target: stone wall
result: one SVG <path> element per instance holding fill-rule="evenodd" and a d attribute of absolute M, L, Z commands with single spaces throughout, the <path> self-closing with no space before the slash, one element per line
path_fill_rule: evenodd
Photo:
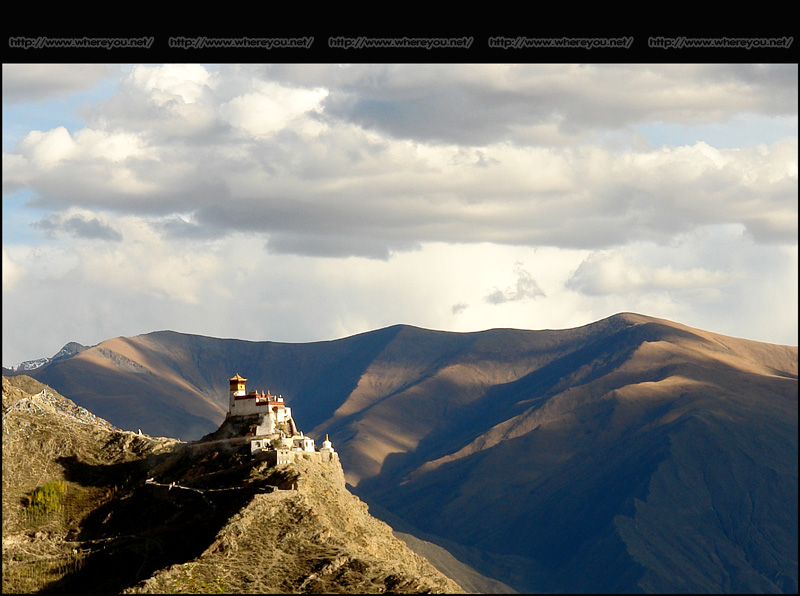
<path fill-rule="evenodd" d="M 298 460 L 303 460 L 320 463 L 338 462 L 338 454 L 334 452 L 310 452 L 297 450 L 281 449 L 260 450 L 254 454 L 257 459 L 262 460 L 273 466 L 290 464 Z"/>

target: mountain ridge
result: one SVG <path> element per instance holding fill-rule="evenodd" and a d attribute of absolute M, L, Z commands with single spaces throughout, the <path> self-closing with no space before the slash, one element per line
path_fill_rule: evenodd
<path fill-rule="evenodd" d="M 216 427 L 226 408 L 226 379 L 238 371 L 256 386 L 284 395 L 311 436 L 331 435 L 345 467 L 345 481 L 359 498 L 419 530 L 418 537 L 467 554 L 474 568 L 521 591 L 673 591 L 682 585 L 698 591 L 790 591 L 797 586 L 797 533 L 797 522 L 797 420 L 797 348 L 732 337 L 641 314 L 621 313 L 587 325 L 565 330 L 496 329 L 457 333 L 397 325 L 336 340 L 298 344 L 207 338 L 166 331 L 109 341 L 31 373 L 116 424 L 167 436 L 199 437 Z M 721 554 L 685 559 L 697 541 Z M 680 526 L 704 528 L 700 536 L 678 531 Z M 684 501 L 704 503 L 697 511 L 684 510 Z M 675 517 L 674 525 L 663 525 L 664 516 Z M 720 491 L 733 495 L 720 501 Z"/>

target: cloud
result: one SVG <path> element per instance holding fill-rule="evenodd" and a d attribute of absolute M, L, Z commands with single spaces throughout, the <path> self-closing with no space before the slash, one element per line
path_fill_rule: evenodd
<path fill-rule="evenodd" d="M 110 77 L 119 71 L 119 66 L 103 64 L 88 65 L 84 64 L 29 64 L 3 64 L 2 91 L 4 103 L 17 103 L 25 101 L 40 102 L 87 90 L 102 80 Z"/>
<path fill-rule="evenodd" d="M 259 83 L 255 91 L 239 96 L 220 106 L 219 110 L 221 118 L 252 137 L 268 136 L 285 128 L 296 119 L 311 111 L 318 112 L 320 103 L 327 94 L 326 90 L 317 88 L 308 90 L 287 88 L 271 82 Z"/>
<path fill-rule="evenodd" d="M 208 294 L 214 291 L 226 291 L 224 286 L 217 286 L 217 281 L 225 278 L 226 264 L 209 243 L 188 244 L 184 241 L 161 236 L 156 228 L 144 219 L 128 217 L 115 221 L 126 241 L 107 246 L 103 251 L 91 245 L 75 246 L 81 264 L 73 274 L 77 277 L 92 283 L 126 291 L 134 289 L 136 293 L 186 304 L 197 304 Z"/>
<path fill-rule="evenodd" d="M 10 257 L 33 277 L 56 284 L 105 287 L 112 291 L 124 291 L 141 296 L 142 300 L 155 299 L 187 304 L 197 304 L 206 296 L 215 292 L 227 293 L 224 281 L 226 268 L 232 264 L 218 254 L 214 242 L 189 240 L 162 234 L 160 228 L 143 218 L 129 216 L 113 219 L 113 225 L 106 221 L 108 216 L 92 217 L 84 213 L 71 213 L 63 216 L 53 215 L 40 220 L 34 225 L 57 242 L 39 246 L 15 246 L 9 248 Z M 73 243 L 64 235 L 82 240 Z"/>
<path fill-rule="evenodd" d="M 29 284 L 35 281 L 47 280 L 57 283 L 66 278 L 80 266 L 80 255 L 73 247 L 61 244 L 41 244 L 39 245 L 14 245 L 4 246 L 4 250 L 11 265 L 12 281 L 24 280 L 26 290 Z M 13 283 L 9 286 L 3 285 L 4 298 L 7 292 L 14 293 L 20 293 L 21 283 Z M 26 291 L 22 291 L 24 297 Z M 24 278 L 20 275 L 24 273 Z"/>
<path fill-rule="evenodd" d="M 566 283 L 568 288 L 586 295 L 595 295 L 624 294 L 657 291 L 686 290 L 693 290 L 725 287 L 737 279 L 736 275 L 729 272 L 711 270 L 703 267 L 682 268 L 671 265 L 654 266 L 640 260 L 630 251 L 604 251 L 592 254 L 583 261 Z"/>
<path fill-rule="evenodd" d="M 15 289 L 20 280 L 24 278 L 25 274 L 25 270 L 11 259 L 8 255 L 5 249 L 2 250 L 2 276 L 3 292 Z"/>
<path fill-rule="evenodd" d="M 209 86 L 211 76 L 204 66 L 196 64 L 168 64 L 161 66 L 136 66 L 132 71 L 128 80 L 148 93 L 152 101 L 159 106 L 171 104 L 194 104 L 204 95 L 204 88 Z"/>
<path fill-rule="evenodd" d="M 452 315 L 453 314 L 459 314 L 463 312 L 468 308 L 469 308 L 469 304 L 468 304 L 464 302 L 460 302 L 456 304 L 454 304 L 451 308 Z"/>
<path fill-rule="evenodd" d="M 522 263 L 515 263 L 514 271 L 517 277 L 515 285 L 502 290 L 496 288 L 492 292 L 485 297 L 485 301 L 491 304 L 497 305 L 509 302 L 513 302 L 545 297 L 545 293 L 540 288 L 529 272 L 522 268 Z"/>
<path fill-rule="evenodd" d="M 619 128 L 655 117 L 681 122 L 723 120 L 740 109 L 783 114 L 793 103 L 779 75 L 791 76 L 791 69 L 753 70 L 661 65 L 635 69 L 625 66 L 477 65 L 316 67 L 316 85 L 306 70 L 290 67 L 167 65 L 133 67 L 114 97 L 87 110 L 88 126 L 71 133 L 62 127 L 28 133 L 13 152 L 4 155 L 4 188 L 28 188 L 35 193 L 30 205 L 59 212 L 74 207 L 164 218 L 165 225 L 180 226 L 176 213 L 192 224 L 182 230 L 209 239 L 243 231 L 262 235 L 269 250 L 282 254 L 387 258 L 395 252 L 413 250 L 426 242 L 491 242 L 514 245 L 601 249 L 650 238 L 666 243 L 676 235 L 710 224 L 742 223 L 758 242 L 792 243 L 796 235 L 797 138 L 751 147 L 720 149 L 701 142 L 675 147 L 649 147 L 637 143 L 613 148 L 594 143 L 596 129 Z M 571 143 L 540 146 L 530 135 L 546 129 Z M 721 97 L 735 91 L 727 104 Z"/>
<path fill-rule="evenodd" d="M 111 226 L 96 218 L 88 219 L 79 214 L 67 218 L 53 214 L 32 224 L 37 228 L 42 230 L 54 237 L 58 236 L 59 232 L 63 231 L 75 237 L 93 240 L 105 240 L 119 242 L 123 239 L 122 235 Z"/>
<path fill-rule="evenodd" d="M 153 155 L 143 140 L 133 133 L 111 132 L 82 129 L 72 134 L 63 126 L 47 131 L 31 131 L 18 144 L 16 153 L 4 154 L 4 191 L 27 187 L 36 191 L 37 195 L 33 202 L 52 207 L 95 206 L 102 203 L 112 208 L 116 196 L 129 195 L 146 196 L 154 191 L 154 186 L 147 183 L 138 170 L 145 164 L 151 162 Z"/>
<path fill-rule="evenodd" d="M 388 65 L 372 68 L 350 69 L 346 84 L 329 95 L 325 108 L 330 114 L 398 138 L 412 138 L 437 143 L 483 144 L 507 140 L 533 143 L 574 142 L 580 133 L 603 128 L 623 128 L 654 120 L 669 123 L 694 124 L 725 120 L 742 111 L 776 114 L 797 114 L 797 70 L 788 64 L 760 70 L 732 65 L 652 65 L 633 69 L 626 65 L 435 65 L 428 67 Z"/>
<path fill-rule="evenodd" d="M 401 143 L 376 146 L 362 133 L 353 130 L 348 142 L 323 135 L 310 142 L 289 137 L 283 141 L 297 144 L 296 152 L 271 140 L 259 145 L 273 157 L 267 164 L 255 160 L 258 150 L 239 162 L 229 156 L 233 146 L 177 152 L 143 143 L 136 135 L 105 135 L 86 130 L 71 136 L 64 130 L 26 136 L 21 153 L 9 156 L 4 166 L 6 188 L 28 187 L 36 192 L 32 205 L 59 210 L 75 206 L 171 217 L 176 213 L 191 214 L 199 233 L 209 236 L 245 231 L 269 235 L 271 248 L 281 253 L 385 256 L 429 242 L 493 242 L 516 245 L 603 248 L 643 239 L 656 239 L 666 243 L 674 236 L 708 224 L 743 223 L 758 241 L 792 242 L 796 234 L 796 142 L 744 150 L 718 150 L 703 144 L 669 149 L 617 152 L 588 147 L 565 151 L 488 145 L 475 154 L 475 162 L 464 161 L 464 150 L 450 147 L 417 147 Z M 339 167 L 334 170 L 318 156 L 328 155 Z"/>
<path fill-rule="evenodd" d="M 222 82 L 203 66 L 194 64 L 155 65 L 138 65 L 120 79 L 119 92 L 106 101 L 85 110 L 88 125 L 93 128 L 107 130 L 124 130 L 133 134 L 146 134 L 153 144 L 170 148 L 176 143 L 180 146 L 188 139 L 194 139 L 196 143 L 210 142 L 213 136 L 224 132 L 224 125 L 214 116 L 220 101 L 215 93 Z M 180 149 L 185 152 L 191 148 L 183 145 Z"/>

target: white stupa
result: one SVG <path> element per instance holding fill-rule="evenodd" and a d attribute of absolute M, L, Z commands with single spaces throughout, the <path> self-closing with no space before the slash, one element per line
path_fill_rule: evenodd
<path fill-rule="evenodd" d="M 333 453 L 335 452 L 332 446 L 332 443 L 329 439 L 328 434 L 326 434 L 326 438 L 324 442 L 323 440 L 322 447 L 320 448 L 320 452 L 328 452 Z"/>

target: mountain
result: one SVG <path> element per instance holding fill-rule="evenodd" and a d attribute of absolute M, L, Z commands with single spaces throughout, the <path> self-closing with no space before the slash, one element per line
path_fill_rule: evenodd
<path fill-rule="evenodd" d="M 392 535 L 391 527 L 369 515 L 366 505 L 346 490 L 339 460 L 317 461 L 297 457 L 293 463 L 276 468 L 239 451 L 230 444 L 190 444 L 120 430 L 25 375 L 3 380 L 3 592 L 84 593 L 452 593 L 464 591 Z"/>
<path fill-rule="evenodd" d="M 215 429 L 227 409 L 227 379 L 237 372 L 249 379 L 248 383 L 284 396 L 312 437 L 327 433 L 336 443 L 350 488 L 398 530 L 447 549 L 461 561 L 521 592 L 797 592 L 797 348 L 734 338 L 643 315 L 624 313 L 575 329 L 535 331 L 499 328 L 473 333 L 448 333 L 400 325 L 333 341 L 296 344 L 218 339 L 165 332 L 110 340 L 28 373 L 123 428 L 142 428 L 146 433 L 194 439 Z"/>
<path fill-rule="evenodd" d="M 42 358 L 29 361 L 25 361 L 19 364 L 12 366 L 8 369 L 4 369 L 4 375 L 6 371 L 20 373 L 33 370 L 40 368 L 53 361 L 75 355 L 88 348 L 76 342 L 69 342 L 56 353 L 53 357 L 47 358 Z"/>

